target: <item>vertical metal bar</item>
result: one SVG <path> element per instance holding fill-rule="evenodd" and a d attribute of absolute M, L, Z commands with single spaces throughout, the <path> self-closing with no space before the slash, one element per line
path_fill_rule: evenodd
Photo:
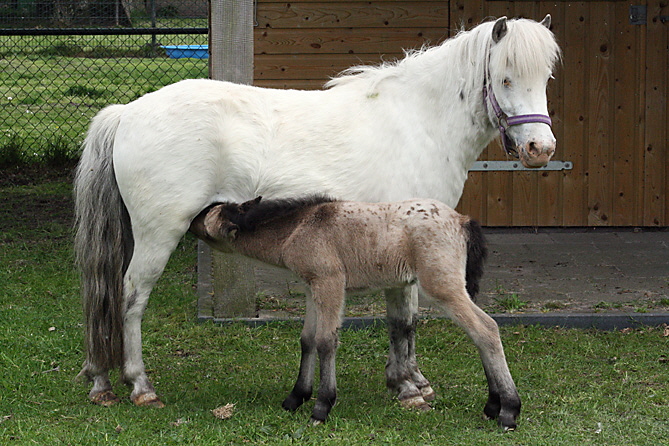
<path fill-rule="evenodd" d="M 156 0 L 149 0 L 152 2 L 150 3 L 151 9 L 150 13 L 151 17 L 151 27 L 155 29 L 156 27 L 156 17 L 157 13 L 156 6 Z M 151 45 L 152 50 L 155 51 L 157 45 L 157 41 L 156 34 L 152 34 L 152 38 Z"/>
<path fill-rule="evenodd" d="M 240 0 L 234 1 L 212 0 L 210 4 L 211 11 L 210 24 L 210 75 L 212 79 L 231 81 L 236 83 L 249 84 L 253 83 L 253 17 L 254 9 L 253 0 Z"/>
<path fill-rule="evenodd" d="M 210 0 L 209 73 L 212 79 L 221 80 L 244 84 L 251 84 L 253 80 L 253 40 L 254 0 Z M 255 275 L 253 265 L 249 259 L 213 251 L 210 264 L 203 264 L 208 255 L 199 256 L 199 270 L 210 275 L 213 286 L 210 290 L 205 289 L 199 292 L 199 303 L 210 306 L 215 318 L 242 317 L 256 317 L 256 298 Z M 200 241 L 199 249 L 206 252 L 209 248 Z M 206 295 L 212 291 L 214 295 L 213 303 Z"/>

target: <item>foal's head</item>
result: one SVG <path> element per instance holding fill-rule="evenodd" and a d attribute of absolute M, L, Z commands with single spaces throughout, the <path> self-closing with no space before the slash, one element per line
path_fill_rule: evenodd
<path fill-rule="evenodd" d="M 190 231 L 199 237 L 208 240 L 215 240 L 219 241 L 227 239 L 231 240 L 235 238 L 236 234 L 240 229 L 239 223 L 248 211 L 259 204 L 262 198 L 261 196 L 241 204 L 233 203 L 220 203 L 212 205 L 201 212 L 191 223 Z"/>
<path fill-rule="evenodd" d="M 290 226 L 299 222 L 302 211 L 324 203 L 335 201 L 331 198 L 323 195 L 310 195 L 304 197 L 289 199 L 262 200 L 260 196 L 252 200 L 240 204 L 236 203 L 215 203 L 204 210 L 191 222 L 190 231 L 199 237 L 210 241 L 214 240 L 218 241 L 233 240 L 238 232 L 246 233 L 255 231 L 259 225 L 272 224 L 273 228 L 277 228 L 277 224 Z"/>

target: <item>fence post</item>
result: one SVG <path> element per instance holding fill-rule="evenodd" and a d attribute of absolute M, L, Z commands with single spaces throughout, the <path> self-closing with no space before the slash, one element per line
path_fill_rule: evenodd
<path fill-rule="evenodd" d="M 256 290 L 253 266 L 251 260 L 210 250 L 208 246 L 199 241 L 198 251 L 199 293 L 199 317 L 254 317 L 256 313 Z M 209 19 L 209 78 L 245 84 L 251 84 L 253 80 L 253 44 L 254 0 L 211 0 Z"/>

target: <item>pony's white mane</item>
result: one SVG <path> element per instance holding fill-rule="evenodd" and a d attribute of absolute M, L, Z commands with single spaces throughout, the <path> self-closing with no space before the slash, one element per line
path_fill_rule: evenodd
<path fill-rule="evenodd" d="M 490 70 L 493 82 L 500 82 L 507 67 L 511 67 L 520 76 L 532 76 L 545 72 L 551 72 L 561 55 L 560 49 L 552 33 L 544 26 L 534 21 L 525 19 L 514 19 L 507 22 L 508 32 L 495 47 L 493 52 L 492 30 L 494 22 L 486 22 L 468 31 L 462 30 L 455 36 L 436 46 L 424 46 L 420 49 L 405 51 L 405 58 L 392 62 L 385 62 L 376 66 L 355 66 L 345 70 L 325 84 L 325 88 L 331 88 L 355 82 L 369 82 L 368 88 L 373 88 L 385 79 L 400 77 L 408 72 L 417 73 L 424 72 L 423 67 L 428 71 L 435 68 L 435 62 L 447 60 L 445 54 L 452 51 L 457 55 L 452 60 L 459 60 L 461 67 L 468 67 L 476 74 L 472 77 L 482 82 L 486 63 L 490 54 Z M 450 71 L 456 67 L 445 67 Z"/>

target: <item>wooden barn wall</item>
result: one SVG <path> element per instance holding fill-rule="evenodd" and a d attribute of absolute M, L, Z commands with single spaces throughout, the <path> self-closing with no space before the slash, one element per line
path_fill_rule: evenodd
<path fill-rule="evenodd" d="M 490 16 L 528 17 L 539 20 L 548 12 L 552 15 L 552 28 L 563 50 L 563 61 L 549 87 L 549 111 L 553 119 L 558 146 L 554 159 L 574 162 L 571 171 L 471 172 L 459 208 L 489 226 L 669 226 L 669 175 L 667 91 L 669 80 L 669 25 L 659 18 L 669 15 L 667 1 L 550 2 L 469 0 L 433 1 L 258 1 L 255 35 L 255 85 L 280 88 L 319 88 L 332 76 L 352 65 L 373 64 L 402 57 L 402 48 L 417 48 L 426 43 L 437 44 L 463 26 L 468 29 Z M 628 22 L 630 4 L 647 5 L 647 25 L 632 25 Z M 505 156 L 496 142 L 481 155 L 482 160 L 505 160 Z"/>
<path fill-rule="evenodd" d="M 331 0 L 319 1 L 289 1 L 259 0 L 257 7 L 257 26 L 255 30 L 255 64 L 254 77 L 256 85 L 280 88 L 318 89 L 329 79 L 350 66 L 365 64 L 377 64 L 384 60 L 390 61 L 402 57 L 404 49 L 419 48 L 426 43 L 436 44 L 448 36 L 450 10 L 448 1 L 378 1 L 372 2 Z"/>

